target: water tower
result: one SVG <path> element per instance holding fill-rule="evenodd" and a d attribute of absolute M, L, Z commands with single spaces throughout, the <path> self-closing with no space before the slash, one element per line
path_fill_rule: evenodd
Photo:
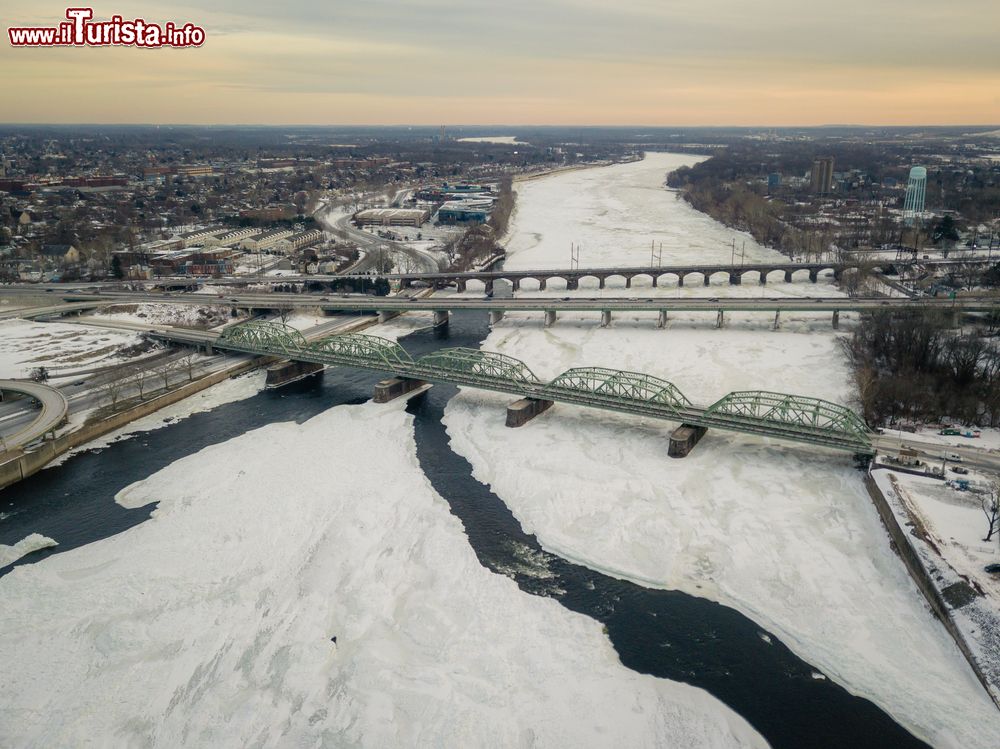
<path fill-rule="evenodd" d="M 925 167 L 914 167 L 910 170 L 904 203 L 904 222 L 908 225 L 914 225 L 924 212 L 926 191 L 927 172 Z"/>

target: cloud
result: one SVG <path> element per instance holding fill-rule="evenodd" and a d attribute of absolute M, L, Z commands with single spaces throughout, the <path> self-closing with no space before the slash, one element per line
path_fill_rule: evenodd
<path fill-rule="evenodd" d="M 893 123 L 1000 121 L 1000 56 L 994 42 L 1000 30 L 1000 11 L 994 0 L 961 0 L 947 5 L 927 0 L 853 0 L 807 5 L 798 0 L 618 0 L 447 0 L 289 1 L 217 0 L 209 10 L 187 3 L 124 2 L 95 7 L 97 14 L 198 23 L 209 35 L 203 48 L 188 50 L 81 49 L 0 49 L 6 97 L 17 103 L 15 118 L 22 121 L 317 122 L 340 123 L 408 122 L 418 124 L 495 122 L 581 124 L 805 124 L 838 121 Z M 4 13 L 8 23 L 27 24 L 58 20 L 35 2 L 12 0 Z"/>

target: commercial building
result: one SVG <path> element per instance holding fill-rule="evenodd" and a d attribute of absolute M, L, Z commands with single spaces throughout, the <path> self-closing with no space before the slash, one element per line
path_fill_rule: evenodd
<path fill-rule="evenodd" d="M 451 201 L 443 204 L 438 212 L 438 222 L 446 224 L 484 223 L 488 219 L 491 205 L 491 201 Z"/>
<path fill-rule="evenodd" d="M 164 253 L 150 259 L 149 264 L 153 269 L 154 275 L 172 275 L 176 274 L 197 275 L 226 275 L 233 274 L 232 249 L 221 247 L 212 249 L 188 249 Z"/>
<path fill-rule="evenodd" d="M 925 208 L 927 172 L 925 167 L 912 167 L 909 173 L 909 178 L 905 194 L 903 214 L 905 223 L 912 225 L 922 218 Z"/>
<path fill-rule="evenodd" d="M 369 209 L 358 212 L 354 217 L 355 222 L 359 225 L 402 226 L 412 226 L 418 228 L 430 218 L 429 211 L 422 209 L 379 208 L 381 209 Z"/>
<path fill-rule="evenodd" d="M 832 190 L 832 186 L 834 166 L 834 157 L 821 157 L 814 160 L 811 175 L 811 186 L 813 192 L 822 195 L 829 194 Z"/>

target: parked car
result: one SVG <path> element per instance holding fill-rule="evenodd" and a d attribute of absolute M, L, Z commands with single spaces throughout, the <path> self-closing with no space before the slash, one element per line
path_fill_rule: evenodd
<path fill-rule="evenodd" d="M 962 457 L 958 454 L 953 452 L 951 453 L 947 453 L 943 456 L 946 460 L 954 462 L 962 462 Z"/>
<path fill-rule="evenodd" d="M 968 474 L 968 469 L 960 466 L 953 466 L 950 470 L 956 473 L 961 475 Z"/>

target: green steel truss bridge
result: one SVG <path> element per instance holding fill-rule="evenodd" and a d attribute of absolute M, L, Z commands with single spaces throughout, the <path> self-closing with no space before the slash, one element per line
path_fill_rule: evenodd
<path fill-rule="evenodd" d="M 249 322 L 227 328 L 211 345 L 215 348 L 321 364 L 368 369 L 431 382 L 445 382 L 529 398 L 542 399 L 718 429 L 748 433 L 860 453 L 873 453 L 872 432 L 861 418 L 849 408 L 820 399 L 762 391 L 736 391 L 707 406 L 694 405 L 670 382 L 647 374 L 596 367 L 571 368 L 548 382 L 541 381 L 524 362 L 503 354 L 467 348 L 445 348 L 414 359 L 397 342 L 362 334 L 344 334 L 309 343 L 299 331 L 279 323 Z"/>

